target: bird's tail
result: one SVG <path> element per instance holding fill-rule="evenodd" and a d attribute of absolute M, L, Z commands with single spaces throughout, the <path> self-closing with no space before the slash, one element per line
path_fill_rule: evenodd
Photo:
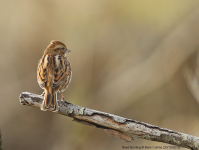
<path fill-rule="evenodd" d="M 45 94 L 44 99 L 41 106 L 41 110 L 46 111 L 46 110 L 55 111 L 57 110 L 57 96 L 56 92 L 53 91 L 53 89 L 50 89 L 46 90 L 45 88 Z"/>

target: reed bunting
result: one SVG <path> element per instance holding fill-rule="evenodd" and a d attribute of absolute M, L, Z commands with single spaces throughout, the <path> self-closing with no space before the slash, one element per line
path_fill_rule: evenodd
<path fill-rule="evenodd" d="M 43 55 L 41 59 L 40 59 L 38 63 L 37 76 L 37 80 L 39 85 L 43 90 L 44 88 L 44 94 L 43 92 L 44 99 L 43 101 L 40 109 L 45 111 L 47 110 L 56 111 L 58 110 L 57 101 L 57 92 L 61 92 L 62 100 L 64 100 L 63 94 L 62 93 L 68 86 L 71 80 L 72 74 L 70 63 L 67 59 L 67 53 L 71 51 L 62 43 L 63 42 L 53 40 L 48 46 L 45 50 Z"/>

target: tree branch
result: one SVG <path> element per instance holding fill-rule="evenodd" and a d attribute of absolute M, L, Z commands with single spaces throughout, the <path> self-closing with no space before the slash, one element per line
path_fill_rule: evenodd
<path fill-rule="evenodd" d="M 133 138 L 131 137 L 136 136 L 143 139 L 145 139 L 155 141 L 166 143 L 194 150 L 198 150 L 199 148 L 199 137 L 194 136 L 163 128 L 134 120 L 125 118 L 111 114 L 94 110 L 87 108 L 81 107 L 73 104 L 66 101 L 62 101 L 58 100 L 58 105 L 59 109 L 56 113 L 70 117 L 74 119 L 74 121 L 104 129 L 107 133 L 116 137 L 117 138 L 122 139 L 128 142 L 130 142 Z M 20 102 L 22 105 L 31 106 L 39 108 L 43 100 L 43 96 L 34 94 L 27 92 L 22 92 L 19 98 Z"/>
<path fill-rule="evenodd" d="M 198 52 L 197 61 L 196 65 L 194 69 L 192 69 L 188 67 L 185 68 L 184 71 L 185 78 L 190 91 L 195 98 L 198 104 L 199 104 L 199 91 L 198 93 L 199 89 L 199 50 Z"/>

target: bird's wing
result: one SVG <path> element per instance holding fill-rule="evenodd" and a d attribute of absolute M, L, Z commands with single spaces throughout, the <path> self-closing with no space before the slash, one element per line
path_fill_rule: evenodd
<path fill-rule="evenodd" d="M 60 56 L 55 56 L 54 59 L 54 63 L 55 67 L 53 81 L 53 88 L 57 87 L 63 83 L 64 82 L 68 82 L 66 81 L 68 77 L 69 75 L 70 77 L 70 74 L 71 70 L 69 61 L 64 57 Z"/>
<path fill-rule="evenodd" d="M 43 65 L 45 64 L 44 61 L 45 57 L 44 57 L 40 59 L 38 63 L 37 76 L 37 80 L 40 87 L 43 88 L 45 87 L 45 84 L 47 80 L 47 70 L 45 66 Z"/>

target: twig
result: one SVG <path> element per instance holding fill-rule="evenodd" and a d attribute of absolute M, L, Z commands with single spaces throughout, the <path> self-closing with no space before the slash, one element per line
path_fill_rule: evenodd
<path fill-rule="evenodd" d="M 199 89 L 199 52 L 198 50 L 197 62 L 196 67 L 193 69 L 192 69 L 188 67 L 187 66 L 184 70 L 184 75 L 188 86 L 190 91 L 195 98 L 195 99 L 199 105 L 199 91 L 198 93 Z"/>
<path fill-rule="evenodd" d="M 194 136 L 163 128 L 134 120 L 125 118 L 111 114 L 90 109 L 78 106 L 68 102 L 58 100 L 58 103 L 59 109 L 56 113 L 70 117 L 74 119 L 74 121 L 104 129 L 109 134 L 129 142 L 134 138 L 131 137 L 136 136 L 143 139 L 145 139 L 155 141 L 166 143 L 174 145 L 181 147 L 188 148 L 194 150 L 198 150 L 199 148 L 199 137 Z M 43 100 L 42 96 L 27 92 L 22 92 L 20 95 L 19 99 L 21 104 L 24 105 L 31 106 L 39 108 Z"/>
<path fill-rule="evenodd" d="M 184 77 L 185 75 L 186 82 L 188 86 L 190 91 L 195 98 L 196 102 L 199 103 L 199 91 L 198 93 L 199 89 L 199 83 L 198 85 L 199 81 L 198 83 L 199 80 L 194 71 L 189 68 L 185 68 L 184 73 Z"/>

